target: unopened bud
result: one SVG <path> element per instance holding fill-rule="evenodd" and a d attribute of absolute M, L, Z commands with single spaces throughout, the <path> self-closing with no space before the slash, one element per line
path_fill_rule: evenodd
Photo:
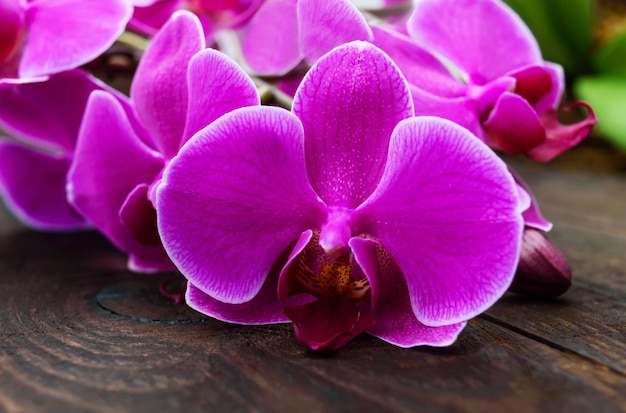
<path fill-rule="evenodd" d="M 571 284 L 571 269 L 563 253 L 537 230 L 527 227 L 524 231 L 522 247 L 520 259 L 513 283 L 508 290 L 512 292 L 538 298 L 552 298 L 560 295 L 567 291 Z"/>

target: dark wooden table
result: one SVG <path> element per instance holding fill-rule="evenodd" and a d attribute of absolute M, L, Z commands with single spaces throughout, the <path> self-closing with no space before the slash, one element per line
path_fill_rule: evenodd
<path fill-rule="evenodd" d="M 125 258 L 95 233 L 55 234 L 37 233 L 23 228 L 2 209 L 0 216 L 0 412 L 240 412 L 383 412 L 626 412 L 626 173 L 573 170 L 563 165 L 533 166 L 518 162 L 514 164 L 533 187 L 547 217 L 556 223 L 550 238 L 562 248 L 574 268 L 574 285 L 560 300 L 540 301 L 508 295 L 484 315 L 471 321 L 456 343 L 448 349 L 400 349 L 365 335 L 334 354 L 318 355 L 299 346 L 289 325 L 251 327 L 230 325 L 211 320 L 159 296 L 158 285 L 167 275 L 142 276 L 125 271 Z"/>

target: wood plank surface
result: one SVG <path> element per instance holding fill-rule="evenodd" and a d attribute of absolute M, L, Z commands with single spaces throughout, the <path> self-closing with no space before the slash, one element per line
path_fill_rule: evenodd
<path fill-rule="evenodd" d="M 626 303 L 626 204 L 624 176 L 572 172 L 514 164 L 536 192 L 547 217 L 556 223 L 550 238 L 562 249 L 574 267 L 574 285 L 561 299 L 547 301 L 529 300 L 508 294 L 485 315 L 472 321 L 451 348 L 399 349 L 366 335 L 333 354 L 315 354 L 297 344 L 290 325 L 249 327 L 230 325 L 212 320 L 160 296 L 157 285 L 170 274 L 136 275 L 125 270 L 125 258 L 95 233 L 51 234 L 28 231 L 0 209 L 0 412 L 18 413 L 47 412 L 296 412 L 626 412 L 625 315 Z"/>

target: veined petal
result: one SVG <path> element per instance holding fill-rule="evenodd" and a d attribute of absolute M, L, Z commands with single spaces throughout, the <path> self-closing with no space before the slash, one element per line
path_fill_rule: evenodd
<path fill-rule="evenodd" d="M 137 116 L 151 133 L 159 150 L 168 157 L 174 156 L 180 147 L 186 121 L 189 97 L 187 80 L 188 66 L 193 55 L 206 47 L 200 21 L 190 12 L 180 11 L 175 13 L 154 38 L 143 56 L 135 74 L 131 88 L 131 96 L 134 103 Z"/>
<path fill-rule="evenodd" d="M 468 74 L 472 83 L 482 84 L 494 79 L 514 69 L 532 64 L 538 64 L 542 62 L 540 50 L 536 41 L 529 29 L 517 14 L 503 2 L 495 0 L 416 0 L 414 11 L 407 24 L 408 31 L 422 46 L 438 52 L 450 60 Z"/>
<path fill-rule="evenodd" d="M 509 92 L 504 92 L 496 103 L 488 118 L 483 124 L 488 134 L 488 141 L 495 147 L 509 154 L 519 154 L 524 153 L 541 144 L 546 140 L 546 132 L 537 114 L 530 104 L 522 97 L 516 94 Z"/>
<path fill-rule="evenodd" d="M 205 49 L 193 57 L 189 65 L 188 81 L 189 87 L 189 106 L 183 143 L 187 141 L 191 136 L 221 116 L 235 109 L 247 106 L 259 105 L 260 101 L 257 90 L 253 82 L 234 61 L 220 52 L 212 49 Z"/>
<path fill-rule="evenodd" d="M 350 247 L 357 261 L 367 276 L 369 281 L 376 310 L 376 322 L 367 332 L 392 344 L 405 348 L 423 345 L 436 346 L 447 346 L 452 344 L 465 326 L 465 322 L 439 327 L 429 327 L 417 320 L 413 311 L 407 285 L 401 270 L 390 255 L 374 240 L 358 238 L 353 238 L 350 242 Z"/>
<path fill-rule="evenodd" d="M 202 313 L 222 321 L 233 323 L 248 325 L 256 325 L 289 322 L 289 320 L 284 313 L 276 292 L 278 271 L 273 271 L 267 279 L 257 295 L 248 302 L 237 304 L 230 304 L 219 301 L 208 295 L 189 282 L 186 293 L 186 303 L 192 308 Z"/>
<path fill-rule="evenodd" d="M 126 0 L 88 1 L 80 0 L 51 0 L 27 3 L 28 36 L 19 67 L 20 77 L 32 77 L 56 73 L 77 67 L 94 59 L 110 47 L 123 31 L 132 13 L 132 5 Z"/>
<path fill-rule="evenodd" d="M 298 35 L 297 5 L 295 0 L 266 0 L 247 24 L 247 28 L 244 35 L 242 48 L 247 65 L 256 73 L 260 75 L 281 75 L 290 71 L 301 61 L 302 57 L 299 46 Z"/>
<path fill-rule="evenodd" d="M 283 109 L 268 107 L 248 107 L 231 112 L 217 120 L 190 139 L 166 169 L 161 183 L 157 190 L 157 214 L 159 231 L 166 250 L 183 275 L 200 290 L 222 302 L 236 304 L 250 301 L 257 295 L 277 258 L 306 228 L 319 227 L 324 218 L 325 209 L 310 186 L 305 172 L 302 127 L 297 118 Z"/>
<path fill-rule="evenodd" d="M 6 85 L 0 88 L 0 127 L 13 134 L 18 138 L 27 140 L 35 144 L 54 148 L 64 152 L 70 152 L 74 149 L 80 125 L 88 98 L 92 91 L 107 87 L 96 79 L 83 71 L 76 69 L 51 76 L 47 81 L 43 82 L 24 84 Z"/>
<path fill-rule="evenodd" d="M 372 41 L 373 37 L 372 32 L 367 22 L 356 7 L 348 0 L 297 0 L 297 15 L 300 34 L 300 48 L 309 63 L 313 63 L 325 54 L 337 46 L 356 40 Z"/>
<path fill-rule="evenodd" d="M 397 262 L 405 277 L 414 313 L 419 321 L 429 326 L 443 326 L 462 322 L 482 312 L 492 304 L 505 292 L 512 280 L 518 260 L 523 222 L 519 209 L 515 184 L 504 163 L 485 145 L 464 129 L 453 123 L 439 118 L 415 117 L 401 122 L 394 131 L 389 150 L 389 158 L 385 172 L 375 192 L 354 214 L 355 233 L 364 233 L 375 237 Z"/>
<path fill-rule="evenodd" d="M 315 190 L 328 206 L 355 208 L 372 193 L 378 182 L 385 166 L 390 135 L 395 125 L 401 120 L 413 115 L 413 107 L 407 82 L 392 61 L 379 49 L 368 43 L 357 41 L 337 48 L 325 56 L 307 73 L 294 98 L 293 111 L 304 124 L 306 163 L 308 175 Z"/>
<path fill-rule="evenodd" d="M 82 217 L 68 204 L 65 191 L 66 177 L 69 166 L 69 158 L 37 151 L 17 143 L 6 140 L 0 140 L 0 194 L 10 210 L 23 222 L 30 227 L 42 230 L 70 230 L 84 228 L 88 226 Z"/>
<path fill-rule="evenodd" d="M 68 197 L 77 210 L 91 222 L 117 246 L 126 252 L 149 255 L 160 255 L 163 250 L 161 246 L 146 246 L 135 240 L 120 219 L 120 211 L 130 193 L 140 184 L 149 184 L 154 180 L 163 166 L 163 160 L 161 156 L 146 146 L 135 133 L 122 105 L 115 97 L 105 92 L 97 91 L 91 95 L 88 103 L 83 124 L 80 131 L 77 146 L 68 177 Z"/>

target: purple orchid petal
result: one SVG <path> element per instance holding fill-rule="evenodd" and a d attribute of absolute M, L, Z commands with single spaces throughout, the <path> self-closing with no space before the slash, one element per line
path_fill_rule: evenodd
<path fill-rule="evenodd" d="M 375 237 L 397 262 L 406 279 L 413 309 L 418 320 L 429 326 L 442 326 L 462 322 L 482 312 L 492 304 L 505 292 L 512 280 L 519 254 L 523 222 L 519 211 L 515 183 L 503 162 L 485 145 L 464 129 L 453 123 L 439 118 L 417 117 L 402 121 L 395 129 L 390 143 L 388 163 L 377 189 L 366 202 L 355 211 L 354 222 L 356 233 L 362 232 Z"/>
<path fill-rule="evenodd" d="M 253 81 L 241 69 L 234 61 L 216 50 L 206 49 L 193 57 L 189 65 L 188 81 L 189 85 L 189 109 L 187 113 L 187 121 L 185 129 L 183 143 L 187 141 L 192 135 L 221 116 L 235 109 L 247 106 L 253 106 L 261 104 L 258 93 Z"/>
<path fill-rule="evenodd" d="M 562 109 L 566 111 L 571 111 L 580 106 L 585 107 L 588 112 L 588 116 L 583 120 L 574 124 L 566 125 L 560 123 L 555 110 L 550 110 L 541 115 L 541 121 L 545 129 L 547 136 L 546 140 L 539 145 L 528 151 L 528 156 L 535 161 L 543 162 L 547 162 L 568 149 L 576 145 L 589 135 L 593 127 L 598 121 L 591 107 L 587 104 L 583 102 L 577 102 L 569 107 Z"/>
<path fill-rule="evenodd" d="M 435 116 L 450 120 L 464 127 L 484 141 L 485 139 L 483 128 L 478 114 L 477 109 L 471 99 L 463 97 L 450 99 L 437 96 L 415 87 L 411 86 L 411 93 L 414 103 L 416 116 Z"/>
<path fill-rule="evenodd" d="M 520 204 L 525 225 L 529 227 L 544 231 L 550 231 L 552 227 L 552 223 L 546 220 L 542 215 L 539 208 L 538 203 L 533 194 L 530 188 L 522 178 L 516 172 L 509 168 L 509 171 L 512 175 L 518 187 L 518 197 L 526 199 Z"/>
<path fill-rule="evenodd" d="M 374 37 L 373 44 L 382 49 L 396 63 L 411 86 L 443 98 L 449 98 L 465 96 L 467 92 L 467 86 L 455 79 L 447 68 L 432 54 L 418 45 L 411 39 L 395 31 L 381 27 L 371 27 Z M 415 111 L 420 109 L 416 103 Z"/>
<path fill-rule="evenodd" d="M 372 193 L 378 182 L 385 166 L 389 138 L 394 127 L 399 121 L 413 115 L 413 107 L 409 92 L 408 85 L 393 62 L 379 49 L 368 43 L 358 41 L 337 48 L 331 53 L 323 57 L 306 75 L 294 99 L 293 111 L 301 120 L 304 126 L 306 140 L 305 145 L 307 168 L 309 178 L 317 194 L 329 205 L 340 207 L 356 207 Z"/>
<path fill-rule="evenodd" d="M 436 51 L 449 59 L 469 75 L 471 83 L 483 84 L 517 68 L 533 64 L 542 64 L 542 59 L 539 47 L 531 32 L 518 15 L 501 1 L 491 0 L 416 0 L 414 11 L 409 20 L 407 26 L 409 33 L 423 46 Z"/>
<path fill-rule="evenodd" d="M 295 67 L 302 59 L 298 41 L 299 35 L 297 13 L 297 2 L 292 0 L 266 0 L 247 24 L 242 47 L 247 65 L 255 72 L 260 75 L 283 75 Z"/>
<path fill-rule="evenodd" d="M 356 40 L 373 41 L 373 35 L 368 23 L 356 7 L 348 0 L 297 0 L 297 14 L 300 33 L 300 48 L 309 63 L 314 63 L 323 55 L 339 45 Z"/>
<path fill-rule="evenodd" d="M 271 272 L 258 294 L 251 300 L 247 302 L 239 304 L 230 304 L 219 301 L 206 294 L 192 284 L 188 284 L 186 295 L 186 303 L 192 308 L 202 313 L 222 321 L 233 323 L 248 325 L 256 325 L 289 322 L 288 318 L 283 311 L 282 305 L 277 299 L 276 294 L 278 269 Z"/>
<path fill-rule="evenodd" d="M 0 28 L 0 76 L 2 67 L 6 64 L 12 62 L 18 53 L 22 45 L 23 40 L 26 33 L 25 20 L 25 14 L 22 6 L 20 0 L 4 0 L 0 5 L 0 21 L 3 24 Z"/>
<path fill-rule="evenodd" d="M 203 31 L 199 21 L 191 12 L 181 11 L 175 13 L 158 34 L 152 40 L 140 62 L 131 87 L 131 96 L 135 105 L 136 115 L 151 133 L 159 150 L 168 157 L 174 156 L 178 151 L 183 135 L 188 107 L 188 94 L 187 75 L 189 62 L 193 55 L 205 47 Z"/>
<path fill-rule="evenodd" d="M 546 138 L 546 132 L 537 114 L 530 104 L 523 97 L 509 92 L 505 92 L 496 103 L 488 118 L 483 124 L 489 136 L 488 139 L 493 146 L 509 154 L 519 154 L 524 153 L 544 142 Z"/>
<path fill-rule="evenodd" d="M 313 350 L 336 350 L 343 346 L 349 341 L 372 325 L 374 321 L 372 317 L 361 314 L 350 300 L 324 296 L 303 305 L 284 308 L 284 312 L 293 322 L 294 328 L 299 341 Z"/>
<path fill-rule="evenodd" d="M 405 348 L 423 345 L 436 346 L 447 346 L 452 344 L 465 326 L 465 322 L 439 327 L 429 327 L 418 321 L 413 312 L 407 285 L 400 269 L 391 256 L 378 244 L 372 240 L 353 237 L 350 241 L 350 247 L 358 263 L 367 275 L 376 307 L 376 322 L 367 332 L 392 344 Z"/>
<path fill-rule="evenodd" d="M 140 243 L 146 245 L 156 246 L 161 244 L 157 229 L 156 211 L 148 198 L 149 184 L 139 184 L 131 191 L 122 205 L 119 212 L 119 217 L 121 222 L 128 230 L 134 239 Z"/>
<path fill-rule="evenodd" d="M 2 140 L 0 144 L 0 192 L 9 209 L 23 222 L 28 226 L 41 230 L 72 230 L 88 227 L 80 215 L 68 204 L 65 189 L 66 174 L 69 167 L 69 161 L 66 157 L 58 156 L 34 150 L 13 142 Z"/>
<path fill-rule="evenodd" d="M 183 275 L 200 290 L 222 302 L 236 304 L 249 301 L 257 295 L 278 256 L 306 229 L 321 225 L 325 209 L 310 186 L 305 172 L 302 127 L 297 118 L 285 110 L 268 107 L 251 107 L 236 110 L 220 118 L 194 136 L 167 167 L 157 193 L 157 211 L 159 230 L 166 250 Z"/>
<path fill-rule="evenodd" d="M 162 0 L 160 1 L 149 1 L 139 2 L 135 1 L 135 6 L 133 15 L 128 24 L 128 27 L 139 32 L 149 36 L 154 36 L 180 6 L 180 0 Z"/>
<path fill-rule="evenodd" d="M 135 133 L 122 104 L 113 95 L 96 90 L 90 97 L 85 114 L 85 118 L 80 132 L 73 162 L 68 175 L 68 197 L 72 205 L 122 250 L 134 254 L 147 256 L 139 259 L 144 262 L 143 266 L 156 269 L 163 260 L 163 250 L 161 246 L 146 246 L 135 240 L 119 218 L 120 210 L 127 201 L 129 194 L 134 191 L 137 185 L 151 183 L 162 169 L 164 162 L 161 155 L 148 148 Z M 150 257 L 155 257 L 156 262 L 153 266 L 149 265 Z"/>
<path fill-rule="evenodd" d="M 508 74 L 516 80 L 514 92 L 524 98 L 534 109 L 538 113 L 542 113 L 557 106 L 561 98 L 564 89 L 561 80 L 563 76 L 562 68 L 555 64 L 548 66 L 527 66 Z"/>
<path fill-rule="evenodd" d="M 93 77 L 78 69 L 51 76 L 46 82 L 5 86 L 0 88 L 0 127 L 20 138 L 27 140 L 37 145 L 41 145 L 68 152 L 74 149 L 87 100 L 92 91 L 104 88 L 103 84 Z"/>
<path fill-rule="evenodd" d="M 123 31 L 133 9 L 127 0 L 92 1 L 74 0 L 27 2 L 28 36 L 19 67 L 19 77 L 32 77 L 56 73 L 77 67 L 94 59 L 110 47 Z"/>

